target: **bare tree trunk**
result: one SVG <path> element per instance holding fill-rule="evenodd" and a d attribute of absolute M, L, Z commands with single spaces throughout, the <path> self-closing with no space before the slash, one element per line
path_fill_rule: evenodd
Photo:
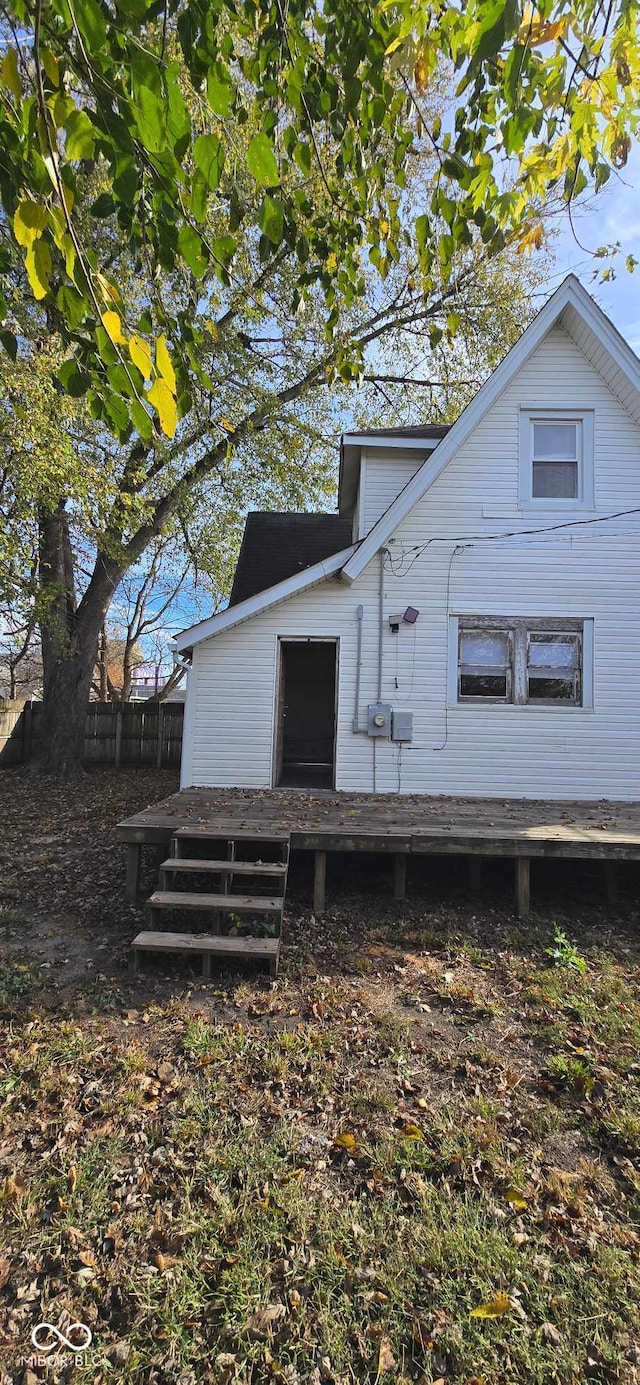
<path fill-rule="evenodd" d="M 92 582 L 79 607 L 76 602 L 68 515 L 62 501 L 54 513 L 41 516 L 40 525 L 40 582 L 45 612 L 41 619 L 43 671 L 43 707 L 39 767 L 47 772 L 67 775 L 80 772 L 82 767 L 87 706 L 105 614 L 121 572 L 113 562 L 99 555 L 96 567 L 100 577 Z"/>

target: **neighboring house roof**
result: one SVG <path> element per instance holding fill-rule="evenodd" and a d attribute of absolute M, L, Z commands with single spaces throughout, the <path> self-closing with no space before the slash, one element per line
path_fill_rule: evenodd
<path fill-rule="evenodd" d="M 337 514 L 312 513 L 250 512 L 247 517 L 229 604 L 235 606 L 258 593 L 262 592 L 299 573 L 350 545 L 352 538 L 352 521 Z"/>
<path fill-rule="evenodd" d="M 559 322 L 566 329 L 638 423 L 640 423 L 640 361 L 628 344 L 575 277 L 570 274 L 547 302 L 423 464 L 363 540 L 341 572 L 341 578 L 349 584 L 353 583 L 429 489 L 448 463 L 551 329 Z"/>
<path fill-rule="evenodd" d="M 202 640 L 240 623 L 337 573 L 347 583 L 352 584 L 420 500 L 550 330 L 559 323 L 569 334 L 640 426 L 640 361 L 628 344 L 574 276 L 569 275 L 548 301 L 457 420 L 447 430 L 426 426 L 419 437 L 412 432 L 410 446 L 420 447 L 424 438 L 429 455 L 412 478 L 361 542 L 344 549 L 268 589 L 181 633 L 175 642 L 178 650 L 185 651 Z M 346 434 L 342 442 L 353 445 L 367 446 L 367 434 Z M 369 437 L 393 440 L 395 430 L 370 430 Z M 408 443 L 396 435 L 394 444 L 402 449 Z M 428 448 L 428 438 L 434 438 L 434 448 Z M 443 435 L 435 440 L 437 430 Z"/>

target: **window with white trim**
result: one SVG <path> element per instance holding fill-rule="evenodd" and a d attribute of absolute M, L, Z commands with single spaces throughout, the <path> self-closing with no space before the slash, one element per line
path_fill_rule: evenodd
<path fill-rule="evenodd" d="M 520 451 L 520 503 L 536 507 L 557 508 L 592 507 L 594 494 L 593 458 L 593 412 L 527 410 L 521 410 Z"/>
<path fill-rule="evenodd" d="M 478 617 L 459 617 L 458 625 L 457 699 L 459 703 L 496 703 L 532 705 L 584 706 L 584 621 L 575 619 Z"/>

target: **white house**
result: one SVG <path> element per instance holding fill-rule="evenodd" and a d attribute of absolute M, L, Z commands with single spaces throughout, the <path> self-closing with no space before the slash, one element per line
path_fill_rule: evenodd
<path fill-rule="evenodd" d="M 575 278 L 567 278 L 454 424 L 344 435 L 342 440 L 339 515 L 250 516 L 229 608 L 179 635 L 177 652 L 189 659 L 181 786 L 334 786 L 337 790 L 558 799 L 640 799 L 640 361 Z"/>

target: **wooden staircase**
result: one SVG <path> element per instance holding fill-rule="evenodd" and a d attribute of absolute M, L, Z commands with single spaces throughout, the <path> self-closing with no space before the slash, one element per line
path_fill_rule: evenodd
<path fill-rule="evenodd" d="M 204 825 L 180 828 L 173 834 L 169 857 L 160 865 L 158 886 L 146 904 L 150 930 L 139 933 L 131 943 L 134 972 L 138 967 L 140 955 L 145 952 L 169 952 L 201 955 L 203 976 L 210 977 L 211 958 L 257 960 L 268 963 L 270 974 L 275 977 L 278 969 L 289 857 L 289 834 L 269 832 L 256 837 L 255 833 L 209 828 Z M 170 932 L 160 928 L 160 921 L 165 913 L 193 913 L 207 920 L 209 931 L 196 933 Z"/>

